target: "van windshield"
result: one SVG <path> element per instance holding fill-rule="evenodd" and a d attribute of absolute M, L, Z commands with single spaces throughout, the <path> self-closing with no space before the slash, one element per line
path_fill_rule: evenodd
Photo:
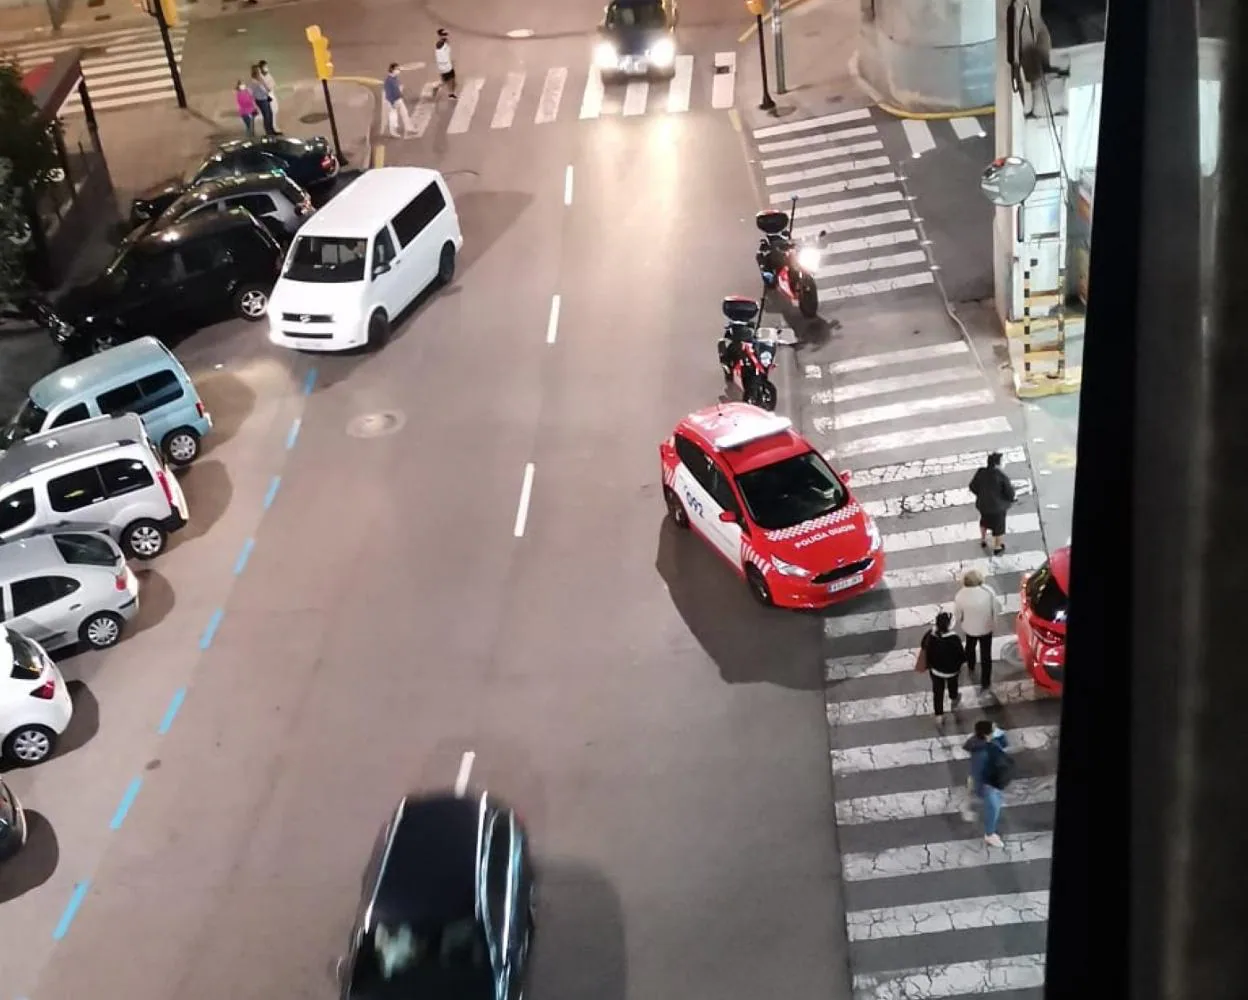
<path fill-rule="evenodd" d="M 360 282 L 364 280 L 367 243 L 362 239 L 300 236 L 296 239 L 283 274 L 286 279 L 302 282 L 339 283 Z"/>
<path fill-rule="evenodd" d="M 19 411 L 0 432 L 0 449 L 8 449 L 14 444 L 28 436 L 38 433 L 42 429 L 47 418 L 47 412 L 28 398 Z"/>

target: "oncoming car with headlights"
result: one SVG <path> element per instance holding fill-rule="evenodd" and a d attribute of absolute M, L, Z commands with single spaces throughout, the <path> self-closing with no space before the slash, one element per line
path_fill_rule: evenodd
<path fill-rule="evenodd" d="M 672 521 L 680 528 L 693 527 L 746 581 L 759 603 L 794 608 L 820 608 L 860 595 L 874 587 L 884 574 L 885 562 L 880 534 L 871 516 L 855 500 L 843 474 L 838 476 L 810 444 L 793 430 L 790 420 L 743 403 L 724 403 L 688 415 L 660 447 L 665 502 Z"/>
<path fill-rule="evenodd" d="M 612 0 L 605 9 L 594 57 L 595 65 L 605 79 L 656 74 L 666 76 L 674 75 L 677 51 L 675 28 L 677 21 L 677 0 Z"/>

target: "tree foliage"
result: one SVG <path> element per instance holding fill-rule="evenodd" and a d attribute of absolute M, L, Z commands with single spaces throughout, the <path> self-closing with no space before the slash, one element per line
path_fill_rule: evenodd
<path fill-rule="evenodd" d="M 26 208 L 26 191 L 35 196 L 58 166 L 58 155 L 51 131 L 40 119 L 38 108 L 33 98 L 22 86 L 22 74 L 16 63 L 0 61 L 0 305 L 6 304 L 25 284 L 25 263 L 31 235 Z"/>

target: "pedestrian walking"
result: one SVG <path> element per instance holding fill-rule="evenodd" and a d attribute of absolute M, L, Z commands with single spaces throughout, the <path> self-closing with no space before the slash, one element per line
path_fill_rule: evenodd
<path fill-rule="evenodd" d="M 983 804 L 984 842 L 990 847 L 1000 847 L 1004 845 L 997 831 L 1003 800 L 1003 792 L 1012 780 L 1015 762 L 1008 752 L 1008 739 L 1006 733 L 989 720 L 976 721 L 974 733 L 962 747 L 970 756 L 970 773 L 968 784 L 972 795 Z M 966 820 L 974 820 L 973 808 L 969 807 L 963 814 Z"/>
<path fill-rule="evenodd" d="M 277 84 L 270 71 L 267 60 L 262 60 L 258 63 L 259 79 L 264 85 L 269 95 L 270 103 L 270 110 L 274 133 L 280 135 L 281 133 L 278 114 L 279 110 L 279 103 L 277 95 Z"/>
<path fill-rule="evenodd" d="M 438 29 L 435 47 L 435 58 L 436 66 L 441 78 L 441 83 L 438 88 L 439 93 L 444 86 L 448 91 L 448 96 L 453 100 L 457 99 L 457 83 L 447 29 Z"/>
<path fill-rule="evenodd" d="M 246 135 L 250 137 L 254 136 L 254 122 L 258 112 L 258 108 L 250 90 L 243 81 L 239 80 L 236 84 L 236 100 L 239 115 L 243 122 Z"/>
<path fill-rule="evenodd" d="M 275 135 L 275 130 L 271 95 L 261 78 L 260 70 L 258 65 L 252 65 L 251 70 L 251 77 L 248 86 L 262 119 L 266 135 Z"/>
<path fill-rule="evenodd" d="M 952 630 L 952 615 L 948 612 L 939 612 L 935 619 L 935 626 L 922 639 L 915 666 L 916 671 L 928 673 L 932 684 L 934 714 L 938 720 L 943 720 L 946 691 L 952 708 L 956 709 L 960 702 L 958 682 L 965 655 L 961 640 Z"/>
<path fill-rule="evenodd" d="M 992 645 L 995 617 L 1003 611 L 1000 599 L 994 590 L 985 583 L 983 575 L 975 568 L 964 572 L 961 588 L 954 597 L 955 622 L 965 637 L 965 657 L 971 681 L 976 679 L 977 655 L 981 672 L 979 680 L 981 692 L 987 692 L 991 686 L 992 672 Z"/>
<path fill-rule="evenodd" d="M 383 87 L 384 96 L 388 106 L 388 136 L 399 138 L 399 125 L 402 124 L 404 138 L 416 135 L 405 101 L 398 63 L 390 63 Z"/>
<path fill-rule="evenodd" d="M 992 452 L 987 457 L 986 465 L 975 472 L 969 485 L 970 492 L 974 495 L 977 510 L 980 515 L 981 547 L 988 548 L 988 538 L 992 536 L 992 555 L 999 555 L 1005 548 L 1006 514 L 1016 498 L 1014 486 L 1001 468 L 1002 456 L 1001 452 Z"/>

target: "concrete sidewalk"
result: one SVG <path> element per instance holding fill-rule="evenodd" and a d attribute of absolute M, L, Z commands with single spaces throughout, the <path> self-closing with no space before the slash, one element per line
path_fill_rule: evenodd
<path fill-rule="evenodd" d="M 0 42 L 35 40 L 47 36 L 83 34 L 151 25 L 154 19 L 131 0 L 20 0 L 12 5 L 0 3 Z M 248 0 L 176 0 L 180 18 L 187 21 L 230 14 L 242 10 L 259 10 L 301 2 L 301 0 L 257 0 L 249 5 Z"/>

